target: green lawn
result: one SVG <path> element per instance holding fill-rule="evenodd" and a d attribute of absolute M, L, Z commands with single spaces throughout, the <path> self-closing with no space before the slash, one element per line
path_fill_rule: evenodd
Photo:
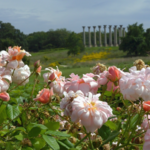
<path fill-rule="evenodd" d="M 134 61 L 137 59 L 142 59 L 144 60 L 146 64 L 150 64 L 150 58 L 149 56 L 145 57 L 126 57 L 126 53 L 125 53 L 122 51 L 118 50 L 118 47 L 95 47 L 91 48 L 86 48 L 84 52 L 76 56 L 68 56 L 67 54 L 67 50 L 58 50 L 60 49 L 50 51 L 48 50 L 42 52 L 32 53 L 31 52 L 32 56 L 30 58 L 30 67 L 32 71 L 33 69 L 33 65 L 35 61 L 40 60 L 41 62 L 42 68 L 41 77 L 39 78 L 43 83 L 43 79 L 42 75 L 45 71 L 45 68 L 47 68 L 51 66 L 49 64 L 53 62 L 57 62 L 60 64 L 59 68 L 62 72 L 62 75 L 68 78 L 71 73 L 79 74 L 77 75 L 82 76 L 82 74 L 89 73 L 91 72 L 90 68 L 95 65 L 95 64 L 100 62 L 101 63 L 105 64 L 107 66 L 112 66 L 114 65 L 118 67 L 119 68 L 124 69 L 125 67 L 125 71 L 128 71 L 128 68 L 132 66 Z M 84 62 L 74 63 L 74 60 L 78 58 L 79 59 L 81 59 L 83 55 L 93 53 L 101 52 L 102 51 L 110 52 L 106 59 L 88 61 Z M 33 77 L 30 80 L 32 83 L 34 78 Z M 65 65 L 64 67 L 62 66 Z"/>

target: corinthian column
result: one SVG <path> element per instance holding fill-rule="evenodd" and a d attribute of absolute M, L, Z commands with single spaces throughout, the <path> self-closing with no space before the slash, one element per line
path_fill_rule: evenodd
<path fill-rule="evenodd" d="M 114 46 L 118 46 L 117 37 L 117 26 L 115 24 L 114 29 Z"/>
<path fill-rule="evenodd" d="M 86 47 L 85 34 L 85 26 L 83 26 L 83 45 Z"/>
<path fill-rule="evenodd" d="M 102 47 L 101 38 L 101 26 L 98 26 L 99 30 L 99 46 Z"/>
<path fill-rule="evenodd" d="M 88 27 L 89 37 L 89 47 L 91 47 L 91 35 L 90 30 L 90 26 Z"/>
<path fill-rule="evenodd" d="M 109 46 L 112 46 L 112 36 L 111 29 L 111 25 L 109 25 Z"/>
<path fill-rule="evenodd" d="M 106 48 L 107 44 L 107 38 L 106 29 L 106 25 L 104 25 L 104 45 Z"/>
<path fill-rule="evenodd" d="M 96 26 L 93 26 L 94 32 L 94 47 L 97 47 L 96 42 L 96 31 L 95 30 Z"/>
<path fill-rule="evenodd" d="M 125 37 L 125 28 L 123 28 L 123 37 Z"/>
<path fill-rule="evenodd" d="M 121 43 L 122 31 L 122 25 L 120 25 L 119 32 L 119 46 Z"/>

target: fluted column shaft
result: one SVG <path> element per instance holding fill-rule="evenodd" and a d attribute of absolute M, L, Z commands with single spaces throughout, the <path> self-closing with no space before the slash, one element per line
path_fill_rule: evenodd
<path fill-rule="evenodd" d="M 119 44 L 121 44 L 122 31 L 122 25 L 120 25 L 119 32 Z"/>
<path fill-rule="evenodd" d="M 125 37 L 125 28 L 123 28 L 123 37 Z"/>
<path fill-rule="evenodd" d="M 93 26 L 94 34 L 94 47 L 97 47 L 96 40 L 96 30 L 95 32 L 96 26 Z"/>
<path fill-rule="evenodd" d="M 112 46 L 112 37 L 111 28 L 111 24 L 109 27 L 109 46 Z"/>
<path fill-rule="evenodd" d="M 83 44 L 86 48 L 86 44 L 85 35 L 85 26 L 83 26 Z"/>
<path fill-rule="evenodd" d="M 104 25 L 104 46 L 107 46 L 107 38 L 106 29 L 106 25 Z"/>
<path fill-rule="evenodd" d="M 99 46 L 102 47 L 101 38 L 101 26 L 98 26 L 99 30 Z"/>
<path fill-rule="evenodd" d="M 91 47 L 91 35 L 90 30 L 90 26 L 88 27 L 89 37 L 89 47 Z"/>
<path fill-rule="evenodd" d="M 117 37 L 117 26 L 115 24 L 114 29 L 114 46 L 118 46 Z"/>

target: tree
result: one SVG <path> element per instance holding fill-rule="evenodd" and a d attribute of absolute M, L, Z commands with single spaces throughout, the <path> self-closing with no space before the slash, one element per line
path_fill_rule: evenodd
<path fill-rule="evenodd" d="M 26 35 L 24 35 L 22 31 L 21 33 L 20 30 L 14 28 L 14 26 L 13 26 L 9 23 L 3 23 L 1 20 L 0 22 L 0 49 L 5 49 L 9 47 L 7 46 L 13 46 L 17 45 L 22 47 L 23 49 L 27 49 L 28 45 L 27 41 L 26 40 Z"/>
<path fill-rule="evenodd" d="M 145 33 L 144 35 L 145 37 L 145 41 L 147 45 L 147 51 L 150 51 L 150 28 L 148 28 Z"/>
<path fill-rule="evenodd" d="M 80 35 L 76 34 L 77 33 L 72 32 L 69 36 L 66 41 L 66 47 L 69 49 L 68 54 L 69 56 L 70 54 L 77 55 L 79 53 L 84 51 L 84 46 L 81 38 Z"/>
<path fill-rule="evenodd" d="M 144 35 L 145 33 L 144 34 L 143 24 L 137 25 L 137 23 L 136 23 L 132 25 L 129 25 L 128 27 L 128 31 L 125 37 L 122 37 L 121 40 L 122 41 L 120 45 L 119 44 L 119 49 L 127 52 L 127 55 L 135 54 L 136 56 L 139 55 L 145 55 L 148 49 L 148 47 L 145 39 L 146 39 Z"/>

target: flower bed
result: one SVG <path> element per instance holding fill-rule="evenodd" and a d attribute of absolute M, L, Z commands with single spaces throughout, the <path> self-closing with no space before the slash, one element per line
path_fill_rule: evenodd
<path fill-rule="evenodd" d="M 57 68 L 55 69 L 50 67 L 45 69 L 47 72 L 43 74 L 44 87 L 40 86 L 38 79 L 40 75 L 42 66 L 40 65 L 40 61 L 35 62 L 33 72 L 31 72 L 29 67 L 22 62 L 23 56 L 32 56 L 20 47 L 14 46 L 16 47 L 9 47 L 7 51 L 0 51 L 0 115 L 0 146 L 2 150 L 8 149 L 15 150 L 69 150 L 95 150 L 102 149 L 106 150 L 129 149 L 141 149 L 148 150 L 150 145 L 150 114 L 150 67 L 146 66 L 142 60 L 138 60 L 134 62 L 134 66 L 129 69 L 129 72 L 125 72 L 114 66 L 108 68 L 104 65 L 99 63 L 92 68 L 92 72 L 85 74 L 81 77 L 72 73 L 69 78 L 62 77 L 62 72 Z M 31 76 L 35 76 L 35 81 L 33 85 L 28 83 Z"/>

